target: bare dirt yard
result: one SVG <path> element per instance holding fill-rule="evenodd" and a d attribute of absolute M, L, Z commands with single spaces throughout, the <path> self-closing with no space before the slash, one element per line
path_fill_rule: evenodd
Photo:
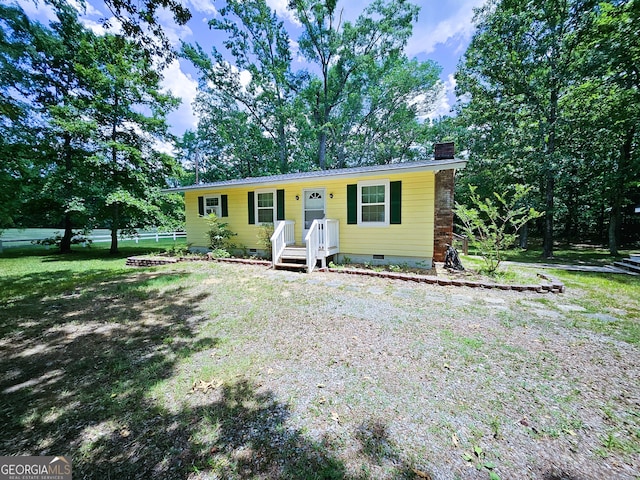
<path fill-rule="evenodd" d="M 0 308 L 0 416 L 3 425 L 0 444 L 2 455 L 72 455 L 75 478 L 294 479 L 639 479 L 640 471 L 640 345 L 619 332 L 618 322 L 638 323 L 638 298 L 626 304 L 623 297 L 598 300 L 579 288 L 580 274 L 572 274 L 565 294 L 545 294 L 440 286 L 331 273 L 297 274 L 254 266 L 193 262 L 152 269 L 96 271 L 72 277 L 63 272 L 14 278 Z M 46 283 L 38 293 L 28 285 L 37 281 Z"/>

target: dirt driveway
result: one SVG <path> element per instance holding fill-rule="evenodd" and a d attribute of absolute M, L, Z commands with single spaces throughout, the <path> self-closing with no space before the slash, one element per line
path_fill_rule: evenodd
<path fill-rule="evenodd" d="M 145 273 L 131 272 L 128 291 L 114 285 L 58 301 L 57 314 L 69 320 L 48 329 L 65 329 L 69 343 L 45 357 L 50 364 L 30 376 L 42 375 L 65 357 L 60 377 L 68 393 L 55 396 L 34 387 L 14 388 L 29 378 L 16 372 L 24 362 L 27 341 L 35 362 L 46 359 L 38 347 L 51 331 L 35 330 L 28 336 L 3 338 L 3 366 L 13 361 L 14 375 L 5 374 L 0 389 L 7 408 L 33 421 L 10 427 L 1 446 L 5 454 L 71 452 L 78 478 L 117 478 L 204 478 L 467 479 L 631 479 L 640 478 L 640 353 L 638 347 L 585 327 L 595 318 L 581 306 L 577 294 L 546 295 L 430 285 L 330 273 L 299 274 L 249 266 L 217 264 L 182 264 Z M 621 309 L 614 305 L 596 321 L 613 322 Z M 73 362 L 85 362 L 84 368 L 71 375 Z M 76 413 L 64 409 L 72 403 Z"/>

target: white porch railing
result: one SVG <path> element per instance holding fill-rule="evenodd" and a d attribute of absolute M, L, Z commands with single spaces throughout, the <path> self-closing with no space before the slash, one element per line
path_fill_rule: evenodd
<path fill-rule="evenodd" d="M 318 257 L 320 241 L 320 220 L 314 220 L 305 238 L 306 250 L 306 255 L 307 269 L 308 273 L 311 273 L 315 267 Z"/>
<path fill-rule="evenodd" d="M 325 257 L 336 252 L 333 250 L 339 250 L 339 221 L 335 219 L 325 219 L 320 221 L 320 249 L 324 251 Z"/>
<path fill-rule="evenodd" d="M 295 244 L 295 222 L 291 220 L 286 220 L 284 221 L 279 221 L 276 225 L 274 232 L 270 238 L 272 247 L 272 261 L 274 265 L 278 262 L 287 245 Z"/>
<path fill-rule="evenodd" d="M 326 264 L 326 257 L 339 252 L 339 224 L 338 220 L 330 219 L 323 219 L 321 220 L 314 220 L 305 238 L 307 251 L 306 256 L 308 273 L 311 273 L 316 264 L 318 259 L 321 259 L 325 268 Z"/>

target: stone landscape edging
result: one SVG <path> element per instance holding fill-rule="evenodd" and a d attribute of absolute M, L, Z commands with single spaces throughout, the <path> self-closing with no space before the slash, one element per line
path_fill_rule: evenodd
<path fill-rule="evenodd" d="M 557 279 L 546 274 L 538 273 L 537 276 L 551 283 L 547 284 L 531 285 L 521 285 L 499 284 L 494 283 L 461 279 L 450 279 L 429 275 L 421 275 L 360 269 L 338 268 L 326 268 L 322 270 L 337 273 L 367 276 L 430 284 L 434 285 L 492 289 L 508 291 L 547 293 L 565 293 L 565 285 Z M 128 257 L 125 266 L 145 267 L 172 264 L 185 261 L 211 261 L 268 266 L 272 265 L 271 261 L 257 259 L 194 257 Z"/>
<path fill-rule="evenodd" d="M 333 268 L 326 268 L 328 272 L 368 276 L 423 283 L 445 286 L 464 286 L 474 288 L 496 289 L 508 291 L 547 293 L 564 293 L 566 288 L 559 280 L 544 274 L 536 274 L 540 277 L 550 282 L 550 284 L 530 285 L 520 285 L 500 284 L 478 281 L 472 281 L 461 279 L 448 279 L 430 275 L 421 275 L 359 269 Z"/>

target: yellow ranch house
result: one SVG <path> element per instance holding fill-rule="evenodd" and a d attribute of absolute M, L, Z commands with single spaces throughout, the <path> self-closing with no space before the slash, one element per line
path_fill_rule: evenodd
<path fill-rule="evenodd" d="M 208 214 L 215 213 L 238 235 L 232 240 L 252 254 L 264 256 L 270 253 L 275 267 L 291 267 L 295 265 L 310 272 L 318 265 L 325 266 L 328 258 L 360 263 L 420 265 L 430 269 L 433 260 L 442 262 L 447 243 L 451 243 L 453 230 L 453 196 L 455 171 L 464 167 L 466 161 L 453 158 L 439 159 L 436 148 L 436 159 L 431 160 L 240 179 L 168 189 L 185 193 L 187 242 L 193 250 L 207 250 Z M 273 224 L 272 252 L 266 252 L 259 241 L 259 228 L 265 224 Z"/>

